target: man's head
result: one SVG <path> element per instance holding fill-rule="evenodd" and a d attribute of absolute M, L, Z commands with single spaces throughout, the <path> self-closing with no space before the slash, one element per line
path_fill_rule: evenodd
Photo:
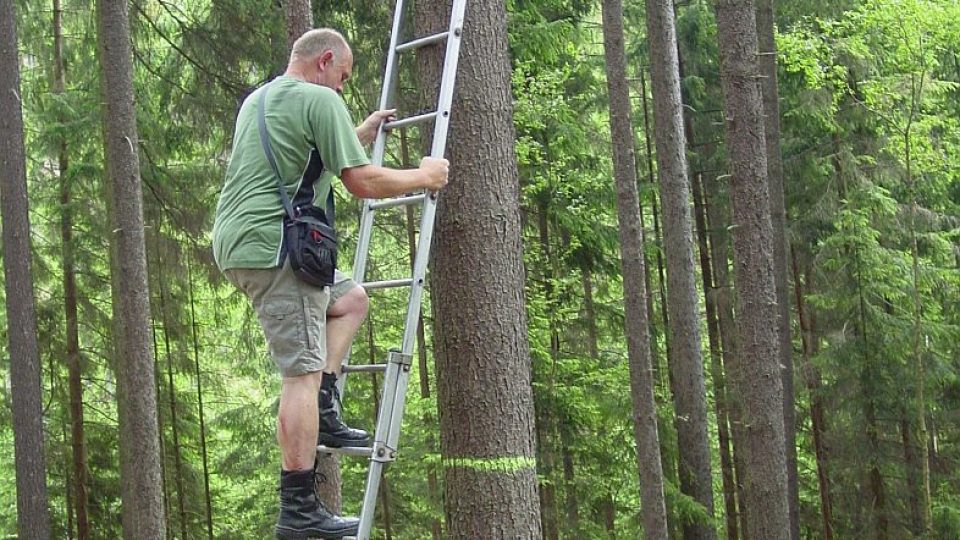
<path fill-rule="evenodd" d="M 342 94 L 343 84 L 352 74 L 353 56 L 349 46 L 343 36 L 335 30 L 327 28 L 309 30 L 294 42 L 288 67 L 287 74 L 296 74 L 301 76 L 308 82 L 328 87 Z"/>

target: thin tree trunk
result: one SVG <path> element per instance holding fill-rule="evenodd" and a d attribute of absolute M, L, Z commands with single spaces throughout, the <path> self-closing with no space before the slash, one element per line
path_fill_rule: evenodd
<path fill-rule="evenodd" d="M 669 340 L 671 347 L 670 365 L 673 381 L 676 424 L 679 454 L 679 472 L 681 491 L 702 505 L 710 517 L 714 514 L 711 462 L 707 431 L 708 422 L 699 323 L 699 306 L 695 281 L 695 268 L 690 210 L 690 186 L 687 170 L 678 53 L 672 0 L 646 0 L 647 33 L 652 61 L 651 74 L 658 167 L 663 218 L 664 247 L 668 282 Z M 716 538 L 716 533 L 712 523 L 687 523 L 683 525 L 684 537 L 698 540 Z"/>
<path fill-rule="evenodd" d="M 867 461 L 868 490 L 870 497 L 869 505 L 874 522 L 874 533 L 877 540 L 886 540 L 889 528 L 884 481 L 880 468 L 879 461 L 881 456 L 879 428 L 876 415 L 875 390 L 876 375 L 870 350 L 871 345 L 867 331 L 867 315 L 862 280 L 860 253 L 855 251 L 853 255 L 855 260 L 854 277 L 858 295 L 859 311 L 859 329 L 862 341 L 861 347 L 863 351 L 863 364 L 860 370 L 860 389 L 864 405 L 865 433 L 870 450 Z"/>
<path fill-rule="evenodd" d="M 706 313 L 711 364 L 711 377 L 713 381 L 718 432 L 718 440 L 721 462 L 722 483 L 724 499 L 727 535 L 728 540 L 735 540 L 739 538 L 739 532 L 737 520 L 736 493 L 728 423 L 726 389 L 724 378 L 720 345 L 720 333 L 716 302 L 716 287 L 713 278 L 707 239 L 707 227 L 705 205 L 701 185 L 701 174 L 697 174 L 693 182 L 693 195 L 702 280 L 705 294 Z M 689 123 L 688 132 L 693 128 Z"/>
<path fill-rule="evenodd" d="M 911 193 L 911 212 L 910 227 L 913 315 L 912 350 L 915 366 L 916 389 L 915 402 L 918 436 L 921 450 L 919 458 L 920 464 L 919 501 L 920 533 L 924 535 L 932 534 L 932 515 L 930 489 L 930 477 L 929 454 L 925 451 L 927 437 L 925 391 L 925 367 L 921 344 L 923 331 L 923 312 L 920 294 L 919 255 L 917 236 L 917 226 L 918 206 L 915 180 L 913 174 L 912 144 L 911 129 L 919 97 L 913 97 L 911 105 L 911 115 L 904 136 L 906 183 Z M 911 97 L 916 96 L 922 92 L 922 80 L 918 84 L 915 77 L 911 77 Z"/>
<path fill-rule="evenodd" d="M 732 288 L 729 275 L 729 236 L 728 231 L 730 224 L 727 202 L 720 194 L 719 178 L 713 178 L 711 182 L 704 182 L 706 202 L 707 221 L 710 225 L 708 238 L 712 265 L 712 272 L 716 285 L 715 294 L 725 381 L 731 383 L 732 375 L 740 369 L 738 365 L 740 357 L 737 348 L 737 340 L 732 298 Z M 728 384 L 731 391 L 727 393 L 727 412 L 731 429 L 735 487 L 736 486 L 739 529 L 740 536 L 745 540 L 749 538 L 745 525 L 745 498 L 741 474 L 745 467 L 743 451 L 745 437 L 743 432 L 742 413 L 742 404 L 733 384 Z"/>
<path fill-rule="evenodd" d="M 657 343 L 659 338 L 659 330 L 654 321 L 656 321 L 649 267 L 649 262 L 644 249 L 644 285 L 647 292 L 646 302 L 650 340 L 651 357 L 654 371 L 663 386 L 661 376 L 663 372 Z M 655 155 L 653 149 L 653 140 L 647 94 L 646 78 L 644 69 L 640 69 L 640 90 L 642 107 L 645 148 L 645 159 L 647 171 L 646 182 L 652 186 L 656 186 L 655 173 Z M 666 318 L 666 311 L 665 291 L 663 287 L 664 273 L 662 258 L 662 248 L 660 240 L 659 224 L 656 194 L 651 196 L 651 208 L 654 219 L 656 249 L 656 260 L 659 279 L 659 288 L 661 303 Z M 645 236 L 647 231 L 643 209 L 641 204 L 639 216 L 641 228 Z M 668 326 L 665 318 L 663 328 Z M 669 351 L 669 341 L 666 347 Z"/>
<path fill-rule="evenodd" d="M 561 441 L 566 515 L 564 521 L 564 536 L 570 538 L 577 538 L 580 534 L 579 501 L 576 482 L 575 456 L 573 448 L 574 444 L 574 434 L 569 423 L 565 423 L 559 428 Z"/>
<path fill-rule="evenodd" d="M 784 426 L 791 539 L 796 540 L 800 538 L 799 491 L 796 444 L 794 372 L 789 303 L 788 264 L 784 176 L 780 145 L 780 125 L 779 94 L 777 80 L 777 53 L 774 29 L 775 9 L 773 0 L 757 0 L 756 10 L 759 51 L 758 58 L 761 71 L 761 86 L 763 102 L 768 184 L 773 238 L 773 258 L 777 308 L 777 321 L 783 393 Z"/>
<path fill-rule="evenodd" d="M 179 516 L 181 537 L 187 539 L 187 519 L 185 503 L 185 494 L 183 482 L 183 465 L 180 445 L 176 397 L 173 369 L 173 359 L 170 345 L 168 307 L 167 303 L 168 295 L 165 284 L 166 280 L 163 259 L 163 251 L 160 246 L 160 237 L 162 229 L 157 229 L 156 236 L 158 280 L 160 297 L 159 307 L 163 329 L 163 336 L 164 353 L 166 357 L 168 402 L 170 409 L 170 422 L 173 445 L 175 483 L 177 493 L 177 508 Z"/>
<path fill-rule="evenodd" d="M 828 460 L 825 437 L 827 431 L 825 409 L 822 396 L 820 394 L 822 385 L 820 370 L 812 363 L 812 358 L 817 352 L 817 337 L 814 322 L 814 315 L 806 305 L 801 287 L 801 279 L 796 251 L 792 248 L 791 258 L 794 278 L 795 300 L 803 348 L 803 364 L 801 368 L 810 397 L 810 410 L 813 440 L 817 466 L 818 488 L 821 505 L 821 516 L 823 523 L 823 540 L 833 540 L 832 507 L 828 469 Z M 805 283 L 808 295 L 813 290 L 812 273 L 808 268 Z"/>
<path fill-rule="evenodd" d="M 163 509 L 154 358 L 150 346 L 150 312 L 144 240 L 141 185 L 139 176 L 138 141 L 134 104 L 133 74 L 127 1 L 98 0 L 98 12 L 103 118 L 107 168 L 110 187 L 111 244 L 114 322 L 117 341 L 121 474 L 122 521 L 126 540 L 150 540 L 165 538 L 165 522 Z"/>
<path fill-rule="evenodd" d="M 506 9 L 502 2 L 480 0 L 470 4 L 470 24 L 463 27 L 455 105 L 452 110 L 447 153 L 452 165 L 449 186 L 442 192 L 437 217 L 432 275 L 433 303 L 436 312 L 434 333 L 438 380 L 441 446 L 445 469 L 445 507 L 449 538 L 541 538 L 541 522 L 537 491 L 534 411 L 524 294 L 525 280 L 523 267 L 518 174 L 514 145 Z M 447 0 L 435 0 L 416 3 L 416 35 L 433 34 L 450 19 Z M 432 84 L 440 80 L 443 47 L 433 46 L 420 50 L 419 73 L 428 94 L 436 91 Z"/>
<path fill-rule="evenodd" d="M 910 512 L 909 530 L 915 535 L 920 535 L 924 525 L 921 509 L 920 492 L 920 481 L 919 474 L 920 466 L 915 443 L 912 436 L 912 426 L 906 408 L 901 406 L 899 413 L 899 424 L 904 463 L 905 473 L 907 484 L 907 499 Z"/>
<path fill-rule="evenodd" d="M 657 428 L 647 316 L 645 301 L 647 292 L 644 285 L 643 232 L 641 228 L 630 101 L 626 77 L 626 64 L 622 5 L 620 0 L 603 0 L 602 11 L 607 86 L 610 102 L 610 119 L 614 158 L 614 174 L 617 187 L 619 234 L 623 272 L 628 359 L 630 367 L 635 436 L 641 487 L 641 511 L 646 539 L 659 539 L 668 537 L 658 432 Z"/>
<path fill-rule="evenodd" d="M 60 137 L 58 153 L 58 167 L 60 179 L 61 229 L 66 347 L 66 360 L 68 371 L 68 387 L 70 404 L 73 490 L 73 507 L 75 511 L 77 536 L 78 540 L 88 540 L 90 536 L 88 512 L 88 485 L 83 408 L 82 366 L 80 354 L 76 276 L 73 233 L 72 181 L 69 168 L 69 155 L 66 137 Z M 65 73 L 62 48 L 62 9 L 60 0 L 53 0 L 53 17 L 55 68 L 53 93 L 59 95 L 65 94 Z M 61 115 L 60 122 L 66 121 Z"/>
<path fill-rule="evenodd" d="M 555 310 L 552 281 L 554 277 L 550 261 L 552 256 L 549 243 L 549 230 L 548 209 L 546 201 L 540 200 L 538 204 L 538 231 L 540 246 L 545 259 L 547 268 L 543 281 L 545 299 L 548 307 L 548 322 L 550 338 L 550 371 L 543 387 L 541 399 L 537 400 L 535 391 L 534 396 L 539 471 L 538 478 L 542 478 L 538 486 L 540 496 L 541 516 L 544 540 L 558 540 L 559 536 L 556 492 L 554 479 L 556 466 L 553 440 L 554 420 L 549 403 L 552 398 L 555 387 L 553 373 L 559 352 L 559 339 L 552 314 Z"/>
<path fill-rule="evenodd" d="M 198 406 L 198 418 L 199 422 L 201 451 L 203 471 L 205 512 L 208 539 L 213 540 L 213 525 L 208 458 L 206 442 L 206 434 L 201 373 L 200 366 L 200 347 L 198 327 L 196 317 L 194 290 L 194 286 L 192 278 L 192 267 L 187 257 L 187 266 L 190 306 L 191 328 L 193 341 L 194 365 Z"/>
<path fill-rule="evenodd" d="M 13 3 L 9 0 L 0 0 L 0 209 L 2 213 L 3 261 L 10 364 L 10 388 L 12 403 L 17 500 L 17 518 L 19 538 L 26 540 L 50 538 L 50 531 L 45 466 L 41 369 L 37 339 L 37 328 L 31 269 L 30 227 L 25 162 L 23 123 L 20 94 L 19 56 L 17 47 L 16 16 Z"/>
<path fill-rule="evenodd" d="M 281 0 L 281 5 L 283 10 L 287 40 L 287 46 L 288 50 L 292 50 L 293 45 L 296 40 L 307 31 L 313 28 L 313 22 L 311 0 Z"/>
<path fill-rule="evenodd" d="M 649 107 L 647 97 L 647 85 L 644 69 L 641 68 L 639 77 L 643 119 L 647 176 L 646 181 L 653 189 L 651 195 L 651 208 L 653 221 L 658 287 L 662 318 L 662 329 L 668 328 L 668 311 L 666 307 L 665 274 L 662 255 L 663 249 L 660 232 L 659 211 L 657 201 L 655 173 L 655 157 Z M 650 338 L 651 361 L 655 383 L 655 395 L 672 395 L 672 376 L 669 369 L 664 369 L 662 357 L 658 344 L 661 336 L 656 320 L 650 274 L 650 265 L 645 248 L 642 254 L 644 261 L 644 270 L 643 274 L 646 297 L 647 318 Z M 667 416 L 659 421 L 661 467 L 666 481 L 676 486 L 679 482 L 675 458 L 678 452 L 675 446 L 677 440 L 673 417 Z M 667 511 L 668 532 L 670 536 L 679 536 L 676 512 L 668 506 Z M 647 230 L 642 203 L 639 209 L 640 226 L 643 232 L 645 245 Z M 667 335 L 663 335 L 663 341 L 667 359 L 671 356 L 670 342 Z"/>
<path fill-rule="evenodd" d="M 739 372 L 733 373 L 734 387 L 743 404 L 742 414 L 745 448 L 745 468 L 739 472 L 744 483 L 747 530 L 750 537 L 768 540 L 786 540 L 790 538 L 790 524 L 784 443 L 783 398 L 778 333 L 769 323 L 778 317 L 772 252 L 774 241 L 770 218 L 770 202 L 768 193 L 761 89 L 758 84 L 757 39 L 754 6 L 752 0 L 715 0 L 721 61 L 721 80 L 725 96 L 726 138 L 732 173 L 731 198 L 734 213 L 733 234 L 740 351 L 742 355 Z"/>
<path fill-rule="evenodd" d="M 385 471 L 381 478 L 381 482 L 378 494 L 380 500 L 377 511 L 381 519 L 385 535 L 388 539 L 392 537 L 392 520 L 390 490 L 390 483 Z M 374 319 L 371 312 L 366 322 L 367 336 L 368 362 L 371 366 L 376 363 L 376 353 Z M 378 416 L 381 406 L 382 396 L 378 374 L 373 374 L 371 381 L 371 390 L 373 398 L 372 407 L 374 417 Z"/>

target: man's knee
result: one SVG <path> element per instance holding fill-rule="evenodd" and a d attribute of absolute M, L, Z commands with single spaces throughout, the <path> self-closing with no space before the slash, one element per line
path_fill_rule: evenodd
<path fill-rule="evenodd" d="M 353 288 L 348 292 L 339 298 L 330 308 L 327 313 L 328 317 L 339 317 L 348 316 L 357 317 L 362 319 L 366 316 L 369 305 L 369 300 L 365 290 L 359 286 Z"/>

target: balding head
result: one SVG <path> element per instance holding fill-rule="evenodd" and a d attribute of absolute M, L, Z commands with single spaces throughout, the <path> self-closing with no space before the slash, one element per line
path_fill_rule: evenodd
<path fill-rule="evenodd" d="M 350 53 L 350 48 L 346 40 L 340 32 L 330 28 L 321 28 L 308 31 L 295 41 L 292 48 L 290 62 L 301 61 L 309 61 L 327 51 L 331 51 L 336 59 L 341 59 L 343 54 Z"/>
<path fill-rule="evenodd" d="M 330 28 L 322 28 L 308 31 L 295 41 L 291 53 L 286 75 L 296 77 L 311 83 L 329 87 L 341 94 L 343 89 L 343 84 L 352 74 L 353 56 L 349 46 L 342 34 Z"/>

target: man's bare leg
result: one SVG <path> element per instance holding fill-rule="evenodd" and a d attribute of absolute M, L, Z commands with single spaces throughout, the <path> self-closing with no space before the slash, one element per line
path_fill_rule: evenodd
<path fill-rule="evenodd" d="M 362 287 L 355 287 L 338 299 L 333 305 L 328 308 L 326 326 L 327 360 L 326 373 L 339 374 L 342 362 L 367 314 L 369 302 L 366 293 Z"/>
<path fill-rule="evenodd" d="M 321 383 L 321 371 L 300 376 L 283 378 L 279 408 L 277 436 L 282 456 L 282 469 L 289 471 L 312 469 L 316 453 L 316 446 L 318 431 L 318 409 L 317 396 Z"/>
<path fill-rule="evenodd" d="M 359 287 L 354 287 L 328 308 L 326 325 L 327 351 L 327 366 L 319 394 L 319 420 L 318 443 L 331 447 L 356 446 L 366 446 L 370 444 L 370 435 L 365 431 L 352 428 L 344 424 L 336 402 L 338 397 L 336 385 L 336 377 L 340 372 L 342 362 L 367 313 L 368 301 L 365 291 Z"/>

